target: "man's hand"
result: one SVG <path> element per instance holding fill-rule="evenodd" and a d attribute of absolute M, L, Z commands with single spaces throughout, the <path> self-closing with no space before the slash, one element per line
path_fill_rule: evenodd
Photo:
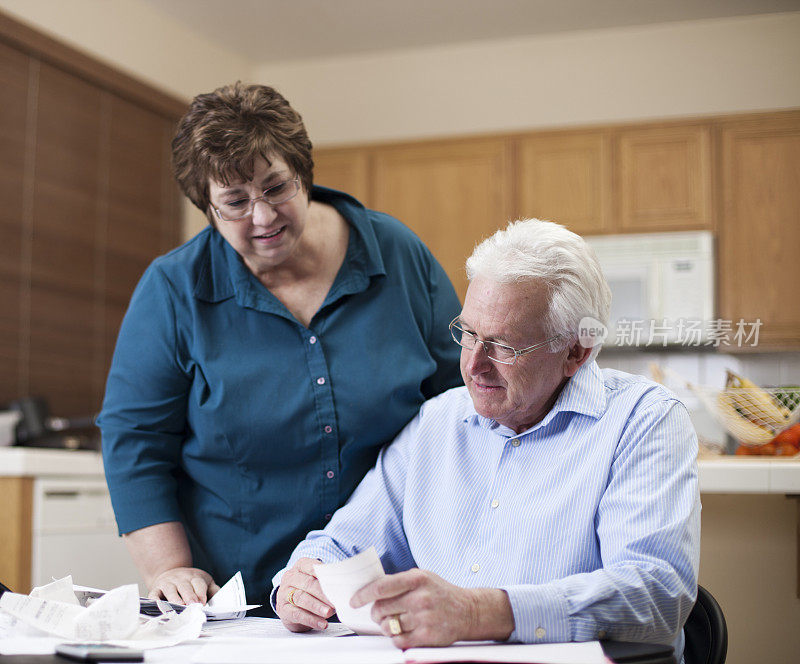
<path fill-rule="evenodd" d="M 404 572 L 385 576 L 360 589 L 351 600 L 351 606 L 358 608 L 374 601 L 371 616 L 387 636 L 391 636 L 395 645 L 402 649 L 421 646 L 445 646 L 460 640 L 507 640 L 514 628 L 514 620 L 507 594 L 503 590 L 483 588 L 466 589 L 451 584 L 432 572 L 415 569 Z"/>
<path fill-rule="evenodd" d="M 178 604 L 200 603 L 205 604 L 220 588 L 208 573 L 198 568 L 186 567 L 178 567 L 166 570 L 154 579 L 148 593 L 149 599 L 165 599 L 170 602 Z"/>
<path fill-rule="evenodd" d="M 334 608 L 323 592 L 318 580 L 315 575 L 313 566 L 320 561 L 309 558 L 301 558 L 293 567 L 286 571 L 282 578 L 276 599 L 276 611 L 282 622 L 290 631 L 301 632 L 317 629 L 322 630 L 327 628 L 327 621 L 334 613 Z"/>

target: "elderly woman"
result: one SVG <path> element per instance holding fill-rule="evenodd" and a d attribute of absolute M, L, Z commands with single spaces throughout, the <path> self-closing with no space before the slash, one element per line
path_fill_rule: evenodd
<path fill-rule="evenodd" d="M 308 531 L 322 527 L 358 484 L 381 448 L 415 415 L 423 401 L 459 383 L 458 354 L 449 337 L 448 324 L 461 305 L 444 271 L 419 239 L 396 219 L 367 209 L 347 194 L 312 185 L 311 143 L 298 113 L 271 87 L 235 84 L 195 97 L 173 140 L 173 164 L 180 189 L 207 215 L 211 225 L 185 244 L 153 262 L 136 288 L 120 331 L 100 419 L 106 475 L 119 528 L 152 596 L 177 602 L 206 601 L 226 579 L 241 569 L 250 603 L 265 603 L 270 581 Z"/>

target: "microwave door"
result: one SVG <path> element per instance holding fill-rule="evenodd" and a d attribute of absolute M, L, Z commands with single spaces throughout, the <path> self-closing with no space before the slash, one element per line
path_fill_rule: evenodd
<path fill-rule="evenodd" d="M 614 345 L 636 345 L 645 330 L 640 329 L 650 317 L 650 303 L 654 295 L 650 292 L 652 281 L 649 274 L 649 268 L 642 266 L 631 266 L 627 268 L 618 268 L 611 271 L 606 271 L 606 278 L 612 293 L 612 299 L 609 320 L 609 337 Z"/>

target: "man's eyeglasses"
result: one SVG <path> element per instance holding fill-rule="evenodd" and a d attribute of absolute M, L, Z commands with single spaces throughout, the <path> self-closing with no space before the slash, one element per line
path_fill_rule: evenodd
<path fill-rule="evenodd" d="M 217 207 L 212 207 L 218 218 L 224 221 L 241 221 L 252 216 L 256 201 L 262 201 L 271 206 L 277 206 L 295 197 L 300 189 L 299 177 L 289 180 L 278 183 L 264 190 L 261 196 L 252 199 L 245 197 L 224 203 Z"/>
<path fill-rule="evenodd" d="M 513 365 L 518 357 L 532 352 L 548 344 L 562 336 L 560 333 L 544 341 L 529 347 L 519 350 L 507 345 L 479 339 L 475 333 L 464 329 L 458 316 L 450 323 L 449 327 L 453 340 L 459 345 L 468 350 L 473 350 L 477 342 L 481 344 L 485 353 L 490 360 L 502 364 Z"/>

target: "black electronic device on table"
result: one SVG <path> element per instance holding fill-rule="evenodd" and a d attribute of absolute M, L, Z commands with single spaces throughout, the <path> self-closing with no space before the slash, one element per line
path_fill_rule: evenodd
<path fill-rule="evenodd" d="M 72 660 L 94 662 L 142 662 L 144 658 L 142 651 L 124 647 L 98 643 L 63 643 L 56 646 L 56 654 Z"/>

